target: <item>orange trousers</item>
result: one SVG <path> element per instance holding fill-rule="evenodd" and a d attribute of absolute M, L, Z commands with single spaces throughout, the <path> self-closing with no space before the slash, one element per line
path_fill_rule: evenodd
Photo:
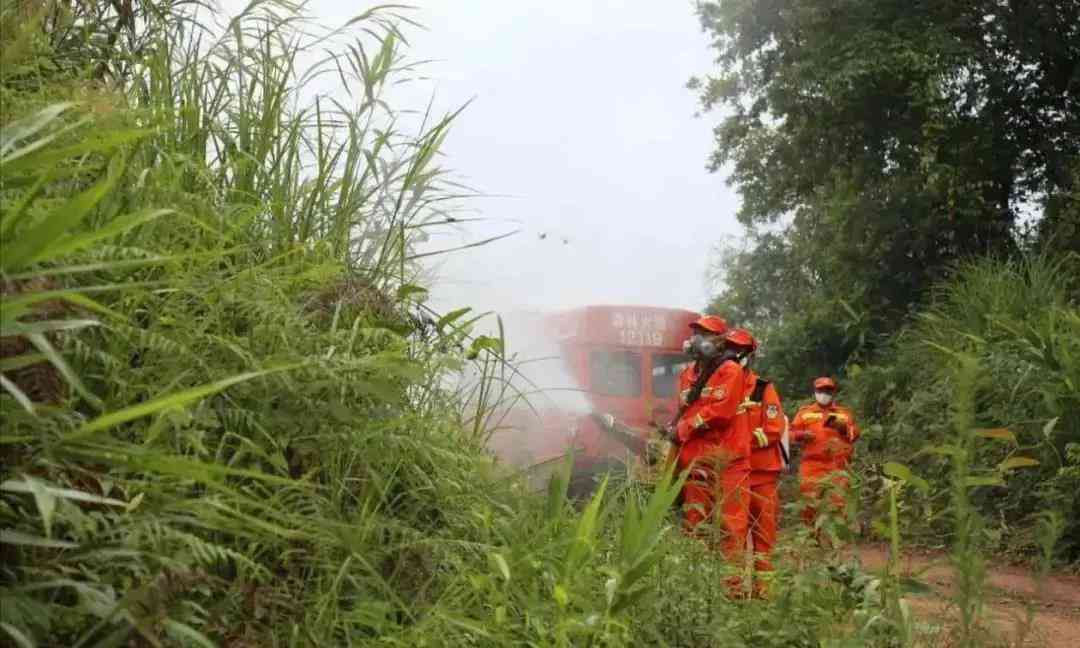
<path fill-rule="evenodd" d="M 749 471 L 744 468 L 728 468 L 718 473 L 703 467 L 695 466 L 682 491 L 684 510 L 684 530 L 689 534 L 699 537 L 703 535 L 701 525 L 711 520 L 718 509 L 723 535 L 719 543 L 722 554 L 735 565 L 741 565 L 745 550 L 747 533 L 749 529 Z"/>
<path fill-rule="evenodd" d="M 834 515 L 842 515 L 845 507 L 845 496 L 848 486 L 848 478 L 840 472 L 844 470 L 846 466 L 839 466 L 831 462 L 803 462 L 800 471 L 800 492 L 805 501 L 805 505 L 802 511 L 802 519 L 807 526 L 814 527 L 819 513 L 824 507 Z M 823 501 L 823 492 L 830 483 L 834 487 L 828 491 L 828 502 Z"/>
<path fill-rule="evenodd" d="M 755 571 L 768 572 L 774 570 L 770 558 L 776 542 L 779 512 L 778 473 L 757 474 L 751 476 L 750 487 L 749 516 L 751 538 L 753 545 Z"/>

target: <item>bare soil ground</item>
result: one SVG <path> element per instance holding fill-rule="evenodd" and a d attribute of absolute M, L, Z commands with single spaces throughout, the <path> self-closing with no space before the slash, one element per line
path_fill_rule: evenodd
<path fill-rule="evenodd" d="M 1080 647 L 1080 576 L 1059 574 L 1052 574 L 1041 583 L 1030 568 L 1006 564 L 995 564 L 992 559 L 987 567 L 986 627 L 995 639 L 1006 645 L 1020 647 L 1073 648 Z M 918 579 L 932 588 L 933 593 L 907 598 L 912 610 L 922 619 L 928 621 L 946 621 L 957 614 L 948 601 L 952 588 L 953 573 L 944 554 L 910 553 L 901 558 L 900 564 L 904 574 Z M 881 545 L 863 545 L 856 549 L 863 566 L 871 569 L 884 567 L 887 560 L 886 546 Z"/>

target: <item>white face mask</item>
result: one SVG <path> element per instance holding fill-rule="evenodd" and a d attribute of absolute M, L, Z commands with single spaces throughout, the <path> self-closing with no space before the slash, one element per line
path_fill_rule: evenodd
<path fill-rule="evenodd" d="M 828 406 L 833 400 L 833 395 L 830 393 L 821 391 L 817 391 L 814 396 L 817 403 L 822 406 Z"/>

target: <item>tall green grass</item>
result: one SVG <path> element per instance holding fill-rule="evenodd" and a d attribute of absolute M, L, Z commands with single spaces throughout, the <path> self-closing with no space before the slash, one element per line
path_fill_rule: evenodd
<path fill-rule="evenodd" d="M 131 34 L 122 17 L 60 2 L 37 14 L 33 3 L 6 3 L 3 151 L 3 336 L 14 345 L 4 362 L 4 632 L 21 645 L 110 645 L 137 636 L 150 643 L 346 644 L 417 624 L 456 577 L 438 570 L 469 559 L 484 535 L 476 522 L 445 514 L 465 497 L 494 504 L 492 463 L 463 440 L 455 399 L 441 384 L 462 359 L 418 338 L 410 306 L 415 236 L 455 194 L 444 185 L 436 156 L 451 117 L 437 119 L 413 136 L 395 130 L 395 112 L 381 92 L 404 71 L 397 20 L 386 10 L 363 13 L 344 30 L 325 33 L 286 3 L 254 3 L 219 35 L 203 28 L 185 3 L 142 2 Z M 311 79 L 333 71 L 351 94 L 350 104 L 304 94 Z M 297 59 L 329 48 L 334 54 L 305 69 Z M 43 376 L 56 388 L 39 395 L 34 388 Z M 97 46 L 119 32 L 108 53 Z"/>
<path fill-rule="evenodd" d="M 853 390 L 865 417 L 876 424 L 868 436 L 867 464 L 888 459 L 908 463 L 930 482 L 936 495 L 924 499 L 911 490 L 905 503 L 931 524 L 916 523 L 908 531 L 928 542 L 951 524 L 942 513 L 949 503 L 943 486 L 951 481 L 947 456 L 923 453 L 924 447 L 942 444 L 953 435 L 949 412 L 955 401 L 957 384 L 951 368 L 955 353 L 973 358 L 977 365 L 973 380 L 971 426 L 978 431 L 971 461 L 1003 479 L 972 494 L 972 505 L 987 518 L 990 545 L 1022 555 L 1039 555 L 1033 517 L 1047 510 L 1060 511 L 1066 529 L 1057 558 L 1072 561 L 1077 560 L 1080 514 L 1072 494 L 1070 449 L 1080 445 L 1080 430 L 1076 423 L 1080 407 L 1080 311 L 1078 307 L 1078 257 L 1070 255 L 1054 257 L 1034 255 L 1014 261 L 980 259 L 961 266 L 954 277 L 938 286 L 932 306 L 916 316 L 915 321 L 895 338 L 875 362 L 854 372 Z"/>

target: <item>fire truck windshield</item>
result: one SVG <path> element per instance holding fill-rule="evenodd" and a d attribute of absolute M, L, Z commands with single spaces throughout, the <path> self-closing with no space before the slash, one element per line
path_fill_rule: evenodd
<path fill-rule="evenodd" d="M 642 357 L 640 353 L 628 351 L 592 351 L 589 357 L 589 391 L 602 395 L 626 397 L 639 397 L 642 391 Z"/>
<path fill-rule="evenodd" d="M 688 365 L 689 361 L 688 357 L 681 353 L 653 353 L 651 357 L 652 365 L 652 387 L 653 395 L 660 398 L 669 398 L 675 395 L 679 373 Z"/>

